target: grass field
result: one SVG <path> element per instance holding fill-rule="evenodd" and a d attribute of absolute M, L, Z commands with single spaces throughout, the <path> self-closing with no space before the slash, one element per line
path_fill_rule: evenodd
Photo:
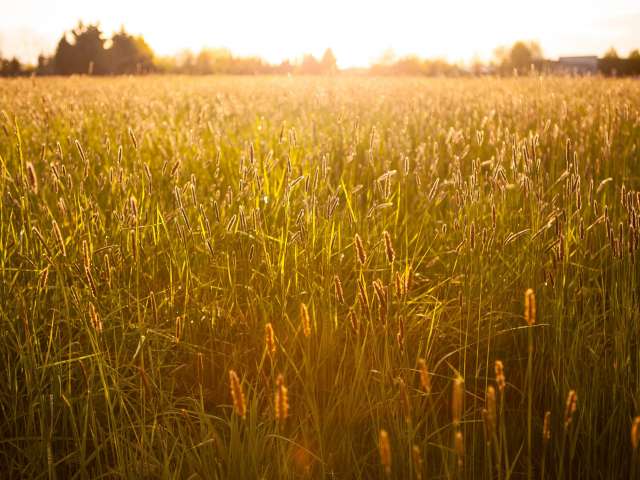
<path fill-rule="evenodd" d="M 537 78 L 522 79 L 212 78 L 26 79 L 0 82 L 0 463 L 4 478 L 385 478 L 634 478 L 639 472 L 634 444 L 640 433 L 634 419 L 640 412 L 640 268 L 640 83 L 632 80 Z"/>

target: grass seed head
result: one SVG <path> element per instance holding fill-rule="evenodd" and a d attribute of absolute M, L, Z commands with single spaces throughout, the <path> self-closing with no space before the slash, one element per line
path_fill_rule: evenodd
<path fill-rule="evenodd" d="M 276 352 L 276 348 L 275 335 L 273 327 L 271 323 L 267 323 L 265 326 L 265 343 L 266 349 L 269 355 L 274 355 Z"/>
<path fill-rule="evenodd" d="M 402 299 L 405 295 L 405 284 L 404 280 L 403 275 L 399 274 L 401 273 L 397 271 L 395 273 L 395 292 L 398 299 Z"/>
<path fill-rule="evenodd" d="M 574 414 L 577 409 L 577 402 L 578 398 L 577 394 L 575 390 L 570 390 L 568 394 L 566 402 L 564 420 L 564 424 L 565 430 L 568 430 L 572 422 Z"/>
<path fill-rule="evenodd" d="M 494 386 L 488 386 L 486 394 L 486 416 L 485 420 L 488 433 L 491 438 L 496 434 L 497 413 L 496 404 L 496 392 Z"/>
<path fill-rule="evenodd" d="M 38 288 L 39 290 L 43 290 L 47 285 L 50 269 L 51 268 L 47 267 L 41 273 L 39 277 L 38 284 Z"/>
<path fill-rule="evenodd" d="M 363 243 L 360 236 L 356 232 L 354 241 L 356 253 L 358 260 L 361 265 L 364 265 L 366 261 L 367 257 L 366 252 L 364 248 Z"/>
<path fill-rule="evenodd" d="M 349 309 L 349 311 L 347 314 L 347 319 L 354 334 L 357 334 L 359 331 L 359 321 L 357 315 L 353 309 Z"/>
<path fill-rule="evenodd" d="M 395 259 L 395 249 L 394 251 L 392 240 L 390 235 L 388 231 L 384 230 L 383 234 L 385 245 L 386 256 L 389 263 L 389 264 L 393 264 L 393 263 Z"/>
<path fill-rule="evenodd" d="M 412 445 L 412 458 L 414 470 L 414 473 L 416 480 L 421 480 L 422 476 L 423 464 L 422 453 L 418 445 Z"/>
<path fill-rule="evenodd" d="M 302 303 L 300 305 L 300 317 L 303 330 L 304 337 L 310 337 L 311 333 L 311 327 L 310 316 L 306 304 Z"/>
<path fill-rule="evenodd" d="M 457 458 L 458 462 L 458 468 L 462 468 L 464 461 L 464 456 L 465 452 L 464 445 L 464 438 L 462 432 L 458 430 L 455 434 L 455 445 L 454 445 Z"/>
<path fill-rule="evenodd" d="M 244 393 L 238 376 L 234 370 L 229 370 L 229 375 L 230 391 L 233 402 L 233 406 L 235 413 L 239 416 L 244 419 L 246 418 L 246 403 Z"/>
<path fill-rule="evenodd" d="M 398 330 L 396 336 L 396 338 L 399 350 L 401 353 L 404 352 L 405 340 L 405 330 L 404 321 L 402 317 L 400 317 L 398 321 Z"/>
<path fill-rule="evenodd" d="M 60 247 L 61 253 L 63 257 L 66 257 L 66 249 L 63 237 L 60 229 L 58 224 L 54 219 L 52 223 L 54 235 Z"/>
<path fill-rule="evenodd" d="M 637 449 L 640 444 L 640 416 L 636 416 L 632 422 L 631 431 L 631 444 L 634 451 L 638 450 Z"/>
<path fill-rule="evenodd" d="M 26 162 L 27 178 L 29 187 L 34 194 L 38 194 L 38 179 L 35 170 L 34 165 L 30 162 Z"/>
<path fill-rule="evenodd" d="M 199 384 L 202 384 L 204 379 L 204 355 L 202 352 L 198 352 L 195 357 L 195 361 L 196 377 Z"/>
<path fill-rule="evenodd" d="M 97 311 L 93 303 L 89 302 L 89 311 L 92 324 L 94 328 L 97 333 L 101 333 L 103 329 L 103 328 L 99 313 Z"/>
<path fill-rule="evenodd" d="M 389 436 L 386 430 L 382 429 L 379 433 L 378 444 L 379 451 L 381 464 L 384 470 L 386 475 L 391 475 L 391 447 L 390 443 Z"/>
<path fill-rule="evenodd" d="M 86 268 L 84 269 L 85 277 L 86 279 L 91 291 L 92 296 L 95 298 L 99 297 L 98 296 L 97 286 L 92 273 L 90 269 Z"/>
<path fill-rule="evenodd" d="M 358 289 L 357 298 L 364 313 L 368 317 L 370 312 L 367 292 L 366 290 L 366 286 L 362 280 L 363 279 L 358 279 L 357 284 Z"/>
<path fill-rule="evenodd" d="M 83 258 L 83 262 L 85 270 L 90 270 L 91 268 L 91 256 L 89 248 L 89 246 L 86 240 L 83 240 L 82 247 Z"/>
<path fill-rule="evenodd" d="M 412 289 L 414 276 L 412 267 L 410 267 L 406 270 L 405 275 L 405 279 L 404 294 L 407 295 L 411 290 Z"/>
<path fill-rule="evenodd" d="M 387 290 L 383 283 L 381 279 L 378 279 L 373 282 L 374 292 L 378 301 L 380 308 L 386 311 L 388 303 L 388 299 Z"/>
<path fill-rule="evenodd" d="M 75 143 L 76 147 L 81 158 L 83 162 L 83 163 L 88 164 L 88 161 L 82 146 L 78 140 L 76 138 Z M 120 159 L 121 157 L 121 152 L 120 154 Z"/>
<path fill-rule="evenodd" d="M 550 411 L 546 411 L 544 416 L 542 436 L 543 438 L 543 443 L 546 444 L 550 441 L 551 437 L 551 413 Z"/>
<path fill-rule="evenodd" d="M 129 237 L 131 249 L 131 251 L 134 263 L 136 263 L 138 260 L 137 238 L 136 231 L 135 229 L 131 229 L 129 232 Z"/>
<path fill-rule="evenodd" d="M 128 130 L 129 135 L 135 150 L 138 150 L 138 143 L 135 135 L 131 127 Z"/>
<path fill-rule="evenodd" d="M 287 419 L 289 410 L 288 390 L 284 382 L 284 378 L 282 374 L 279 374 L 276 381 L 275 408 L 275 417 L 278 422 L 283 422 Z"/>
<path fill-rule="evenodd" d="M 335 275 L 334 278 L 335 291 L 335 295 L 337 300 L 340 304 L 345 304 L 344 292 L 343 290 L 342 283 L 338 275 Z"/>
<path fill-rule="evenodd" d="M 452 420 L 454 425 L 459 425 L 462 417 L 463 406 L 464 396 L 464 381 L 461 376 L 457 376 L 453 381 L 452 394 Z"/>
<path fill-rule="evenodd" d="M 418 367 L 420 379 L 420 384 L 423 391 L 428 394 L 431 392 L 431 376 L 428 370 L 426 360 L 422 358 L 419 358 L 417 364 L 418 362 Z"/>
<path fill-rule="evenodd" d="M 176 317 L 175 326 L 175 339 L 176 343 L 179 343 L 182 335 L 184 321 L 184 317 L 182 316 L 178 316 Z"/>
<path fill-rule="evenodd" d="M 525 310 L 524 314 L 527 325 L 532 326 L 536 323 L 536 303 L 535 294 L 533 290 L 530 288 L 525 291 Z"/>
<path fill-rule="evenodd" d="M 404 413 L 406 423 L 409 423 L 411 419 L 411 402 L 407 386 L 403 379 L 399 377 L 397 381 L 399 387 L 400 397 L 401 406 Z"/>
<path fill-rule="evenodd" d="M 130 213 L 133 221 L 136 222 L 138 219 L 138 209 L 137 202 L 135 196 L 131 195 L 133 196 L 130 196 L 129 203 Z"/>
<path fill-rule="evenodd" d="M 496 382 L 499 392 L 503 393 L 506 386 L 506 381 L 503 364 L 501 360 L 495 360 L 495 368 Z"/>

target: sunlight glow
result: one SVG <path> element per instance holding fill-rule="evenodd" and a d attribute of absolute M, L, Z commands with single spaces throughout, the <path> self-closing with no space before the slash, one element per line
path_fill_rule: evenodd
<path fill-rule="evenodd" d="M 105 2 L 76 0 L 43 2 L 36 0 L 0 0 L 0 8 L 4 13 L 0 18 L 0 53 L 35 57 L 39 51 L 52 52 L 62 31 L 71 29 L 79 18 L 89 23 L 98 21 L 107 35 L 123 26 L 132 33 L 142 34 L 159 55 L 173 54 L 186 48 L 198 52 L 203 47 L 227 47 L 236 55 L 258 55 L 274 63 L 287 58 L 296 59 L 306 52 L 319 56 L 328 46 L 333 49 L 341 67 L 366 66 L 391 48 L 398 56 L 414 54 L 424 57 L 441 57 L 451 61 L 469 61 L 474 58 L 489 59 L 496 46 L 510 44 L 519 39 L 539 41 L 546 55 L 552 57 L 564 54 L 601 54 L 613 44 L 622 54 L 640 45 L 640 5 L 634 0 L 610 0 L 604 13 L 602 2 L 594 0 L 542 0 L 538 2 L 450 0 L 446 2 L 401 0 L 393 1 L 312 1 L 276 0 L 269 2 L 254 0 L 236 0 L 232 2 L 183 0 L 179 2 L 141 0 L 135 2 L 120 0 Z"/>

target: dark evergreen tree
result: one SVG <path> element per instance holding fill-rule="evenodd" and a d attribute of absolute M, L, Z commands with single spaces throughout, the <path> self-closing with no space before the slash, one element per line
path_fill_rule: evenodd
<path fill-rule="evenodd" d="M 153 52 L 141 36 L 135 37 L 125 32 L 123 27 L 120 32 L 114 34 L 111 40 L 111 46 L 107 51 L 107 73 L 118 74 L 126 74 L 147 73 L 154 70 L 153 59 Z"/>

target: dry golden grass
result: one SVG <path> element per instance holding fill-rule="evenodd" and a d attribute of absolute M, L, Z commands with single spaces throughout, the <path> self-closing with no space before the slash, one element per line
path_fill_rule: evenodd
<path fill-rule="evenodd" d="M 640 155 L 640 85 L 637 81 L 593 78 L 448 79 L 300 78 L 167 78 L 62 78 L 0 80 L 0 463 L 8 478 L 97 478 L 327 478 L 633 478 L 638 474 L 639 336 Z"/>

